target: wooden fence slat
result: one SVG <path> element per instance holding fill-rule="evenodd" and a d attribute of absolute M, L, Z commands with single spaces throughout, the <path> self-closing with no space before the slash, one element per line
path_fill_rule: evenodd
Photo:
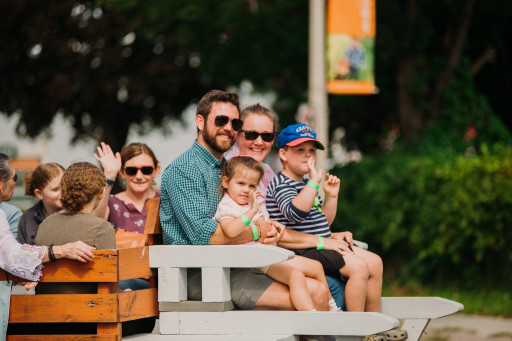
<path fill-rule="evenodd" d="M 136 278 L 142 278 L 151 276 L 152 274 L 151 270 L 149 266 L 149 249 L 146 245 L 146 247 L 131 248 L 123 249 L 118 249 L 119 265 L 119 280 L 122 280 Z"/>
<path fill-rule="evenodd" d="M 105 334 L 101 335 L 88 334 L 84 334 L 72 335 L 74 334 L 64 335 L 65 334 L 60 335 L 7 335 L 7 341 L 83 341 L 119 341 L 120 339 L 115 335 L 109 335 Z"/>
<path fill-rule="evenodd" d="M 33 323 L 64 322 L 116 322 L 118 314 L 118 298 L 116 294 L 42 294 L 40 295 L 12 295 L 11 300 L 9 320 L 10 323 L 21 323 L 29 321 Z"/>
<path fill-rule="evenodd" d="M 151 288 L 149 289 L 138 290 L 119 294 L 119 309 L 120 315 L 119 317 L 121 322 L 153 316 L 159 316 L 157 297 L 158 293 L 156 288 Z"/>

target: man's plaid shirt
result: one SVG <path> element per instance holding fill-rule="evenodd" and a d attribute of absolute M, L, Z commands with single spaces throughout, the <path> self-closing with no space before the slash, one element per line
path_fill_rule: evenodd
<path fill-rule="evenodd" d="M 221 198 L 220 193 L 220 172 L 225 159 L 221 162 L 196 141 L 191 148 L 174 160 L 163 172 L 161 184 L 161 195 L 160 218 L 164 240 L 164 244 L 179 245 L 209 245 L 211 236 L 217 228 L 217 223 L 213 219 Z"/>

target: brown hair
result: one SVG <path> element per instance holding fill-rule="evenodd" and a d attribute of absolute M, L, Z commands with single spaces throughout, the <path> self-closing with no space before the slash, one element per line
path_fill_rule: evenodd
<path fill-rule="evenodd" d="M 211 90 L 202 97 L 199 102 L 196 111 L 196 115 L 201 115 L 206 118 L 209 114 L 212 108 L 213 103 L 218 102 L 226 103 L 230 103 L 237 107 L 238 112 L 240 113 L 239 100 L 239 96 L 235 93 L 227 92 L 219 90 Z"/>
<path fill-rule="evenodd" d="M 247 156 L 237 156 L 233 157 L 223 164 L 221 172 L 221 178 L 226 177 L 230 181 L 237 173 L 241 171 L 240 167 L 245 167 L 250 170 L 253 170 L 259 173 L 258 183 L 264 175 L 264 169 L 262 165 L 257 161 L 251 157 Z M 222 187 L 222 195 L 227 190 Z"/>
<path fill-rule="evenodd" d="M 93 164 L 86 162 L 77 162 L 72 164 L 64 173 L 61 182 L 61 199 L 62 207 L 72 213 L 76 213 L 80 211 L 97 195 L 101 193 L 106 185 L 106 179 L 103 173 Z"/>
<path fill-rule="evenodd" d="M 156 167 L 159 163 L 154 153 L 146 144 L 142 143 L 130 143 L 122 149 L 121 153 L 122 168 L 124 168 L 126 162 L 131 159 L 139 155 L 146 154 L 152 158 L 154 165 L 152 166 Z"/>
<path fill-rule="evenodd" d="M 253 105 L 252 105 L 245 108 L 241 111 L 240 118 L 242 121 L 244 120 L 249 116 L 253 114 L 265 116 L 269 118 L 273 124 L 273 131 L 275 132 L 278 128 L 278 118 L 275 112 L 265 107 L 258 103 Z"/>
<path fill-rule="evenodd" d="M 28 173 L 24 176 L 25 186 L 25 195 L 34 196 L 34 192 L 36 189 L 43 190 L 50 181 L 66 170 L 62 166 L 56 163 L 43 163 L 38 166 L 33 172 Z"/>

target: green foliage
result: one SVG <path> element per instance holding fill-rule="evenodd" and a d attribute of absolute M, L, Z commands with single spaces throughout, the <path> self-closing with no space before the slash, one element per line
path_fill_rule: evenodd
<path fill-rule="evenodd" d="M 512 265 L 512 209 L 512 149 L 510 145 L 496 144 L 491 148 L 482 145 L 480 154 L 468 156 L 455 152 L 452 148 L 440 149 L 438 153 L 422 154 L 412 154 L 404 149 L 398 150 L 388 156 L 366 157 L 360 164 L 352 165 L 340 169 L 335 173 L 342 178 L 342 188 L 337 217 L 333 225 L 338 230 L 350 230 L 354 232 L 355 238 L 369 242 L 372 250 L 382 255 L 389 271 L 395 273 L 401 281 L 415 279 L 429 283 L 456 283 L 481 286 L 496 283 L 512 283 L 512 274 L 509 270 Z"/>

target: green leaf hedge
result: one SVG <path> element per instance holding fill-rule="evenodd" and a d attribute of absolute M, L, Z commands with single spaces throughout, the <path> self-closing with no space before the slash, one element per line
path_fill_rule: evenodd
<path fill-rule="evenodd" d="M 362 162 L 334 170 L 342 182 L 337 214 L 332 230 L 340 231 L 349 230 L 354 233 L 354 238 L 368 242 L 371 250 L 381 255 L 384 261 L 386 274 L 395 276 L 399 281 L 417 281 L 434 284 L 453 283 L 470 286 L 495 285 L 512 285 L 512 147 L 497 143 L 491 148 L 481 146 L 479 153 L 467 156 L 446 150 L 441 153 L 426 155 L 418 155 L 397 151 L 389 155 L 365 157 Z"/>

